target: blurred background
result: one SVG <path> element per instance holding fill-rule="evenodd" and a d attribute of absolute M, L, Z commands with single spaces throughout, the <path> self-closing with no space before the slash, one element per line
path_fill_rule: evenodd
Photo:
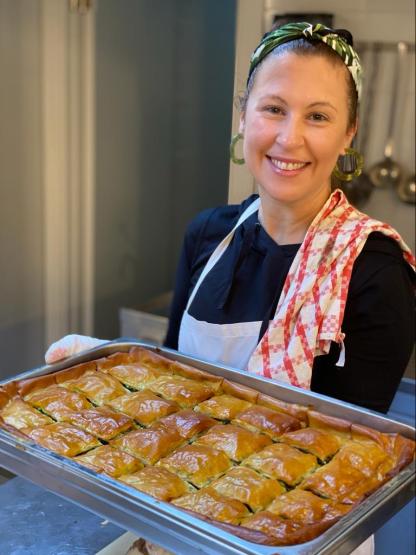
<path fill-rule="evenodd" d="M 414 251 L 415 211 L 414 199 L 415 143 L 414 125 L 415 61 L 414 1 L 410 0 L 314 0 L 121 0 L 0 0 L 0 249 L 2 264 L 0 295 L 0 379 L 42 363 L 44 351 L 49 343 L 68 333 L 83 333 L 109 339 L 128 334 L 159 341 L 163 334 L 176 265 L 184 229 L 191 218 L 201 209 L 228 202 L 238 202 L 256 189 L 244 167 L 230 167 L 228 153 L 229 138 L 237 129 L 238 116 L 233 98 L 243 90 L 251 51 L 275 22 L 316 17 L 352 31 L 366 71 L 358 148 L 365 153 L 367 173 L 385 158 L 386 145 L 402 173 L 398 182 L 347 191 L 362 210 L 395 226 Z"/>

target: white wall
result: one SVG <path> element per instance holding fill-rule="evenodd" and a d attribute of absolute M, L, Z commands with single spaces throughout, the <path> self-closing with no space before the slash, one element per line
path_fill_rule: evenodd
<path fill-rule="evenodd" d="M 0 0 L 0 203 L 0 253 L 1 267 L 0 290 L 0 379 L 41 363 L 44 349 L 43 278 L 43 198 L 41 157 L 41 81 L 40 52 L 41 46 L 39 2 L 27 2 L 23 0 Z"/>

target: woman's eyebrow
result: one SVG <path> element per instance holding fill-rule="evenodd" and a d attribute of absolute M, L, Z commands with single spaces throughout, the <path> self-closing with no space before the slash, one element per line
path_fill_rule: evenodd
<path fill-rule="evenodd" d="M 287 103 L 283 98 L 278 95 L 270 94 L 262 96 L 259 100 L 261 101 L 268 100 L 276 100 L 282 103 L 283 104 L 287 105 Z M 326 106 L 332 108 L 335 112 L 339 111 L 330 102 L 324 101 L 317 101 L 308 105 L 307 108 L 311 108 L 317 106 Z"/>

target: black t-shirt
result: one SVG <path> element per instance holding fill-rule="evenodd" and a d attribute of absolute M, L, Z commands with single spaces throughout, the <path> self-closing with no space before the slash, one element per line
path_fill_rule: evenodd
<path fill-rule="evenodd" d="M 315 358 L 312 373 L 311 390 L 382 412 L 387 412 L 406 367 L 412 350 L 415 334 L 413 277 L 397 243 L 376 231 L 369 236 L 362 251 L 355 261 L 349 288 L 342 329 L 346 335 L 344 343 L 346 359 L 343 367 L 335 366 L 339 356 L 339 346 L 333 342 L 329 353 Z M 189 311 L 194 318 L 216 324 L 227 324 L 262 320 L 259 341 L 274 315 L 286 276 L 301 244 L 277 245 L 258 222 L 258 214 L 254 213 L 239 226 L 227 250 L 202 282 Z M 231 205 L 203 211 L 190 224 L 186 234 L 178 268 L 168 330 L 165 345 L 177 349 L 180 322 L 190 294 L 215 247 L 231 230 L 241 214 L 254 199 L 254 194 L 240 205 Z"/>

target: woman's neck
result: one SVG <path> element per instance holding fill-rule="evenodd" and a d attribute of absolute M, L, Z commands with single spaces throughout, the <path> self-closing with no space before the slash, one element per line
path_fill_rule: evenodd
<path fill-rule="evenodd" d="M 283 203 L 271 198 L 260 191 L 261 204 L 259 210 L 259 221 L 264 229 L 273 240 L 280 245 L 301 243 L 303 240 L 310 225 L 325 203 L 330 195 L 329 190 L 322 194 L 318 194 L 312 198 L 308 199 L 308 202 L 303 201 L 300 203 Z"/>

